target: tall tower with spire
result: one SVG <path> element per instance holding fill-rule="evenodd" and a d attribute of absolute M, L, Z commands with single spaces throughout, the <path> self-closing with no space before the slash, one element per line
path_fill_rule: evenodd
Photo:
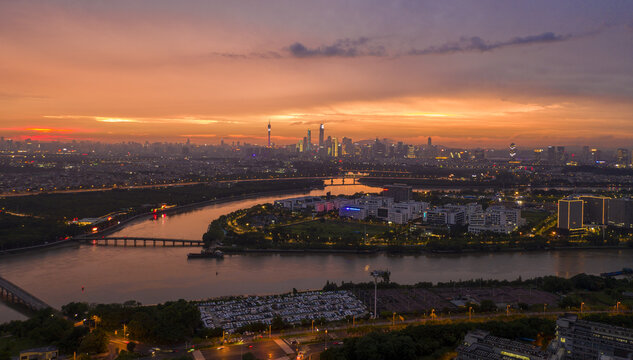
<path fill-rule="evenodd" d="M 319 149 L 323 149 L 324 147 L 324 124 L 320 124 L 319 133 Z"/>
<path fill-rule="evenodd" d="M 271 124 L 269 119 L 269 121 L 267 130 L 268 132 L 268 146 L 270 149 L 271 145 Z"/>

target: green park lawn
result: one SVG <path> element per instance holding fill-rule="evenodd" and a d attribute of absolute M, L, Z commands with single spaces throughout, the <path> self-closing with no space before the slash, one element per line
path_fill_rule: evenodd
<path fill-rule="evenodd" d="M 314 220 L 301 223 L 290 225 L 284 228 L 288 233 L 299 235 L 318 235 L 322 237 L 332 237 L 334 238 L 350 236 L 361 236 L 365 232 L 370 237 L 381 235 L 388 229 L 388 225 L 384 224 L 367 224 L 338 220 Z"/>

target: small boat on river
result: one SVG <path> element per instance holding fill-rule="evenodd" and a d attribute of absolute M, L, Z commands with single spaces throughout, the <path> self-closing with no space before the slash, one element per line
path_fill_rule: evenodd
<path fill-rule="evenodd" d="M 224 253 L 221 251 L 217 249 L 204 249 L 197 253 L 189 253 L 188 255 L 188 259 L 197 258 L 212 258 L 221 259 L 224 257 Z"/>

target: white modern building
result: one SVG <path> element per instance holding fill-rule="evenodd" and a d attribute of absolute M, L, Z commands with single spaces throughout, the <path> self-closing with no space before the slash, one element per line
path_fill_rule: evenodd
<path fill-rule="evenodd" d="M 491 232 L 508 234 L 516 230 L 526 222 L 521 216 L 521 209 L 511 209 L 500 206 L 491 206 L 484 211 L 482 210 L 471 215 L 469 222 L 468 231 L 472 233 Z"/>

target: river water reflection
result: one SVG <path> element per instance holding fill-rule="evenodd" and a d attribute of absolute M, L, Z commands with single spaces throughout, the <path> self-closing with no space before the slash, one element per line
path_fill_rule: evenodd
<path fill-rule="evenodd" d="M 0 274 L 57 308 L 71 301 L 102 302 L 121 302 L 132 299 L 148 304 L 180 299 L 200 299 L 225 295 L 274 293 L 305 289 L 321 288 L 327 281 L 368 281 L 372 279 L 364 269 L 387 268 L 392 272 L 392 280 L 401 283 L 431 282 L 478 278 L 511 279 L 548 275 L 571 276 L 581 272 L 596 273 L 631 267 L 633 250 L 605 250 L 501 253 L 489 254 L 399 256 L 383 254 L 366 255 L 336 254 L 263 254 L 227 255 L 223 260 L 209 259 L 188 260 L 185 254 L 198 249 L 184 248 L 142 248 L 100 247 L 84 245 L 4 257 L 0 260 Z M 200 239 L 210 221 L 221 215 L 235 210 L 297 194 L 290 194 L 282 196 L 263 197 L 210 206 L 193 211 L 155 220 L 140 221 L 124 228 L 115 235 L 195 239 Z M 376 191 L 378 189 L 358 186 L 337 186 L 311 192 L 314 196 L 330 191 L 334 194 L 352 194 L 359 191 Z M 23 317 L 4 305 L 0 305 L 0 322 Z"/>

